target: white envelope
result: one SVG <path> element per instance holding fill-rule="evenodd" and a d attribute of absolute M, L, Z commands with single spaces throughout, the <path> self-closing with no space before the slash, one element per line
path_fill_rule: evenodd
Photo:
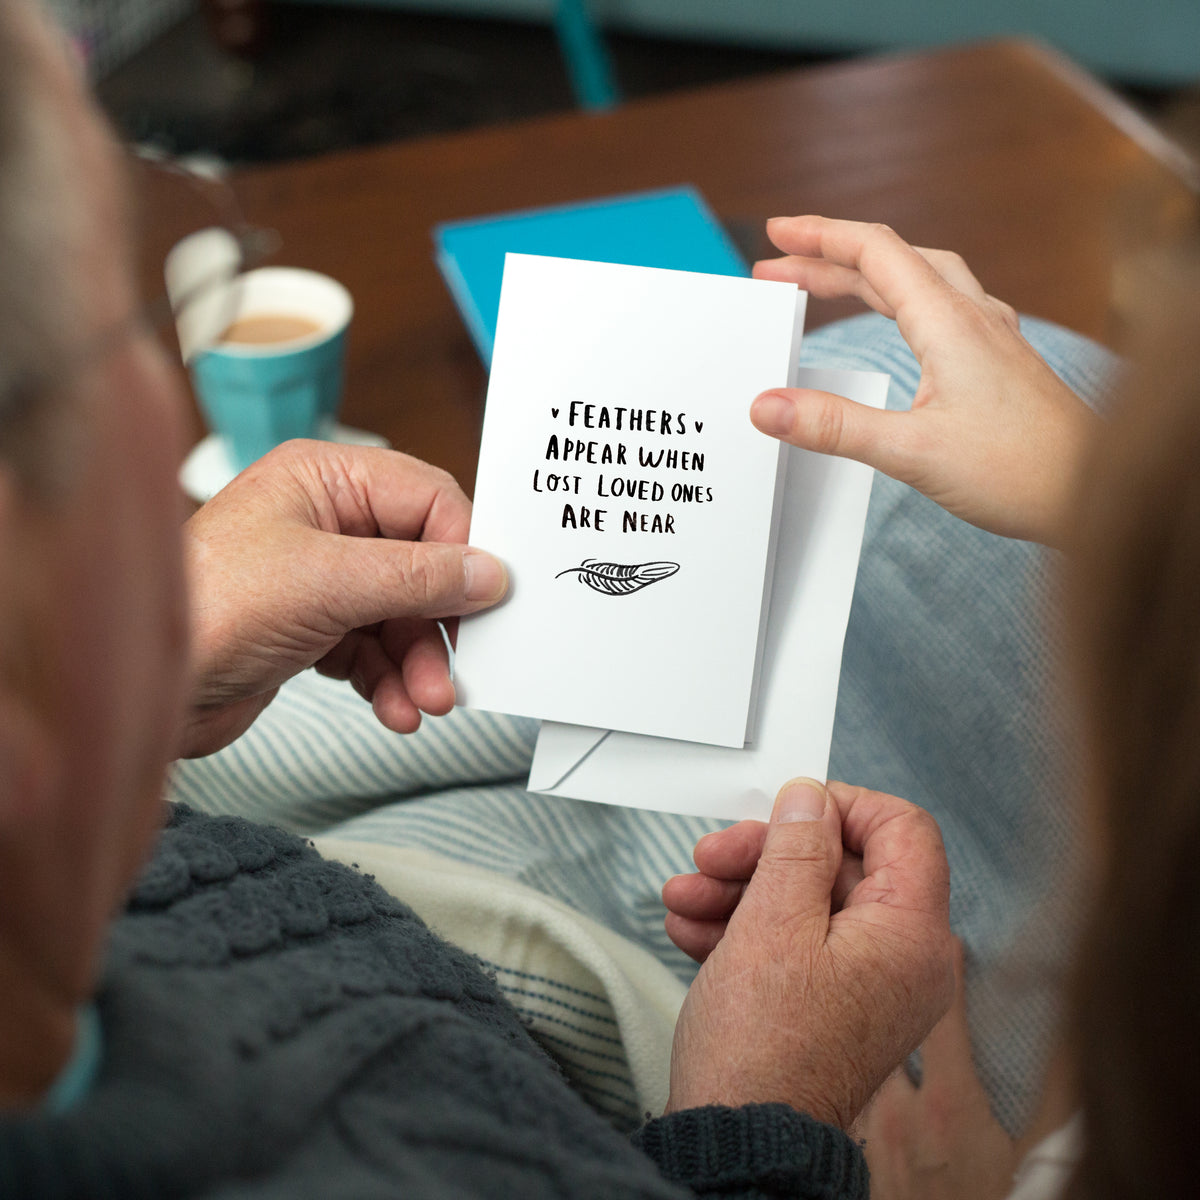
<path fill-rule="evenodd" d="M 768 818 L 777 789 L 795 775 L 826 778 L 842 656 L 873 473 L 862 464 L 790 448 L 774 578 L 761 671 L 755 741 L 737 749 L 551 722 L 542 724 L 530 772 L 529 790 L 585 800 L 723 819 Z M 885 407 L 889 378 L 879 373 L 800 368 L 799 386 L 837 393 L 874 408 Z"/>

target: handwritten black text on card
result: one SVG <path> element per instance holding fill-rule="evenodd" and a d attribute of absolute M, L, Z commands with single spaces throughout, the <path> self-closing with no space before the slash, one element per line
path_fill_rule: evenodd
<path fill-rule="evenodd" d="M 502 606 L 462 621 L 455 672 L 460 702 L 472 707 L 727 746 L 746 741 L 781 482 L 779 444 L 754 430 L 747 409 L 758 391 L 789 383 L 796 368 L 805 297 L 791 285 L 740 278 L 510 254 L 506 266 L 482 438 L 470 542 L 502 557 L 510 568 L 511 592 Z"/>

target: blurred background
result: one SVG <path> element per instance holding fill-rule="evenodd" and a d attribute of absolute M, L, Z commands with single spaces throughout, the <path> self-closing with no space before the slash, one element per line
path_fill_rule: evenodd
<path fill-rule="evenodd" d="M 299 158 L 353 146 L 491 124 L 578 106 L 600 110 L 639 96 L 872 52 L 901 50 L 1014 34 L 1038 37 L 1113 86 L 1152 116 L 1195 105 L 1200 74 L 1200 0 L 879 0 L 564 0 L 343 0 L 333 3 L 270 0 L 43 0 L 78 41 L 103 105 L 126 136 L 180 154 L 209 154 L 239 165 Z"/>

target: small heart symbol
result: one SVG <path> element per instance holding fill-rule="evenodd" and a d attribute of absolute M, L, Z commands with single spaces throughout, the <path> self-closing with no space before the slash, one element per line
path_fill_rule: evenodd
<path fill-rule="evenodd" d="M 553 406 L 551 409 L 552 418 L 556 418 L 559 414 L 559 409 Z"/>
<path fill-rule="evenodd" d="M 698 433 L 702 432 L 703 426 L 703 422 L 698 420 L 694 422 L 696 431 Z"/>

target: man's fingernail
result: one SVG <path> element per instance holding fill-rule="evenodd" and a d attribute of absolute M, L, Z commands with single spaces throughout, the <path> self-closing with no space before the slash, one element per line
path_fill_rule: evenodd
<path fill-rule="evenodd" d="M 786 437 L 792 431 L 793 417 L 793 407 L 791 401 L 777 392 L 766 392 L 756 398 L 752 404 L 750 412 L 752 423 L 763 433 L 777 437 Z"/>
<path fill-rule="evenodd" d="M 826 805 L 826 790 L 816 781 L 805 778 L 797 778 L 784 785 L 777 796 L 771 821 L 776 824 L 819 820 L 823 817 Z"/>
<path fill-rule="evenodd" d="M 505 594 L 508 584 L 507 572 L 503 564 L 493 556 L 485 552 L 471 549 L 464 553 L 465 598 L 470 602 L 497 601 Z"/>

